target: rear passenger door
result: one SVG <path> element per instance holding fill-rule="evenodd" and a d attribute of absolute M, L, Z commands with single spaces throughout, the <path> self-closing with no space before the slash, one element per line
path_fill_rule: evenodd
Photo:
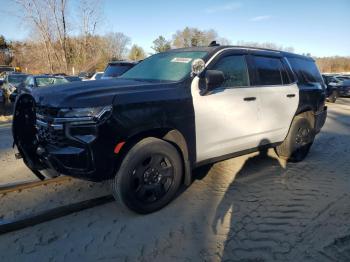
<path fill-rule="evenodd" d="M 256 147 L 259 143 L 258 136 L 259 131 L 258 106 L 258 89 L 250 87 L 249 80 L 249 75 L 245 55 L 233 53 L 218 55 L 206 68 L 213 70 L 219 70 L 223 72 L 225 77 L 224 83 L 207 95 L 201 97 L 198 82 L 198 76 L 193 80 L 192 87 L 192 94 L 195 113 L 197 162 L 227 155 L 231 153 Z"/>
<path fill-rule="evenodd" d="M 259 94 L 260 98 L 259 103 L 259 112 L 261 128 L 261 140 L 265 141 L 265 143 L 273 143 L 283 141 L 287 134 L 292 120 L 298 107 L 299 97 L 299 92 L 298 87 L 292 78 L 292 76 L 288 74 L 288 66 L 282 57 L 265 55 L 251 54 L 249 57 L 249 62 L 251 67 L 254 71 L 253 85 L 259 88 Z"/>

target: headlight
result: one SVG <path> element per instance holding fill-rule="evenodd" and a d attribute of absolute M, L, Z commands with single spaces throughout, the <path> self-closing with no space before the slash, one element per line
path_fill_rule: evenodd
<path fill-rule="evenodd" d="M 61 109 L 59 113 L 59 117 L 64 118 L 101 118 L 106 113 L 111 111 L 112 110 L 112 106 L 103 106 L 101 107 L 96 107 L 82 108 L 62 109 Z"/>

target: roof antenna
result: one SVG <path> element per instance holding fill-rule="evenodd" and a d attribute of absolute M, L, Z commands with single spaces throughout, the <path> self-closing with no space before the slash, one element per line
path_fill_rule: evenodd
<path fill-rule="evenodd" d="M 220 46 L 219 42 L 218 44 L 215 40 L 213 41 L 209 44 L 209 47 Z"/>

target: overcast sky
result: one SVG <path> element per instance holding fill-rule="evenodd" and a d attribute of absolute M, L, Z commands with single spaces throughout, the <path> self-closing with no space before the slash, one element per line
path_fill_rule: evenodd
<path fill-rule="evenodd" d="M 116 0 L 104 0 L 103 7 L 103 20 L 97 32 L 101 34 L 112 31 L 122 32 L 131 37 L 132 42 L 142 46 L 146 51 L 151 52 L 152 41 L 160 35 L 170 38 L 177 30 L 182 29 L 186 26 L 216 30 L 220 36 L 229 39 L 234 44 L 239 41 L 271 42 L 288 47 L 294 47 L 296 53 L 310 53 L 315 56 L 345 55 L 350 57 L 350 0 L 296 0 L 290 1 L 268 0 L 243 0 L 239 1 L 217 0 L 178 0 L 174 1 L 158 0 L 130 0 L 126 1 Z M 0 0 L 0 34 L 11 40 L 19 40 L 30 38 L 30 33 L 25 24 L 13 14 L 15 7 L 11 0 Z M 70 0 L 73 6 L 75 0 Z"/>

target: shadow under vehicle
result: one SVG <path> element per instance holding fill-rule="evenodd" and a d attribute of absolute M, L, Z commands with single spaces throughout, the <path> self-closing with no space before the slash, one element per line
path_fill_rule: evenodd
<path fill-rule="evenodd" d="M 173 199 L 182 184 L 190 185 L 192 180 L 192 170 L 197 167 L 259 150 L 263 147 L 274 147 L 279 157 L 295 162 L 302 161 L 307 155 L 316 135 L 325 123 L 327 112 L 324 82 L 312 58 L 281 51 L 235 46 L 221 46 L 213 42 L 210 46 L 176 49 L 154 55 L 139 63 L 116 79 L 79 82 L 37 89 L 30 94 L 22 94 L 16 101 L 12 131 L 15 144 L 26 165 L 40 178 L 62 174 L 94 181 L 110 180 L 113 194 L 127 207 L 139 213 L 149 213 L 161 209 Z"/>

